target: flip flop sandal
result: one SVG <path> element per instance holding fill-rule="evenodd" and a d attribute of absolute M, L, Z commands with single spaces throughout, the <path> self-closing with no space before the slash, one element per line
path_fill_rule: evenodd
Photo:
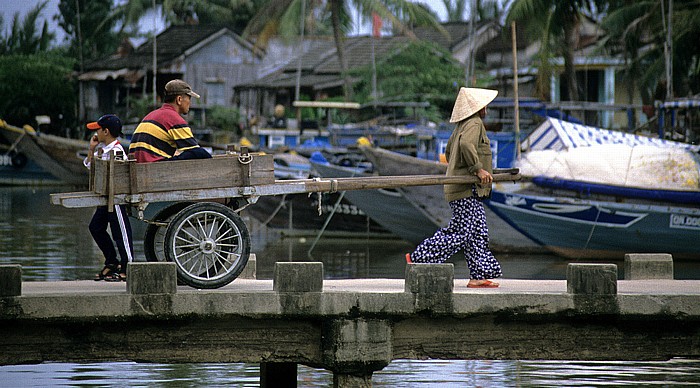
<path fill-rule="evenodd" d="M 106 280 L 107 278 L 112 276 L 117 270 L 117 266 L 113 265 L 105 265 L 101 271 L 95 276 L 94 280 L 97 281 Z"/>
<path fill-rule="evenodd" d="M 117 282 L 126 281 L 126 274 L 118 273 L 119 272 L 114 272 L 108 276 L 107 276 L 103 279 L 108 282 Z"/>
<path fill-rule="evenodd" d="M 481 283 L 477 284 L 469 283 L 467 284 L 467 288 L 495 288 L 499 287 L 499 284 L 491 281 L 489 280 L 485 280 Z"/>

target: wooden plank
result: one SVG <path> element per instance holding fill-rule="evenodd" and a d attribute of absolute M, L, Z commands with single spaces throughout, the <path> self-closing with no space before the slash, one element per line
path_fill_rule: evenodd
<path fill-rule="evenodd" d="M 110 153 L 108 168 L 108 190 L 107 208 L 110 213 L 114 212 L 114 196 L 115 192 L 114 183 L 114 179 L 115 167 L 114 169 L 115 161 L 115 157 L 114 153 Z"/>
<path fill-rule="evenodd" d="M 239 160 L 238 155 L 218 155 L 210 159 L 202 159 L 148 163 L 137 163 L 133 161 L 118 161 L 114 162 L 113 185 L 109 185 L 109 163 L 105 161 L 95 161 L 95 184 L 93 190 L 96 194 L 107 195 L 112 187 L 115 194 L 132 194 L 184 190 L 261 185 L 274 183 L 273 155 L 257 154 L 250 153 L 252 160 L 246 165 Z"/>
<path fill-rule="evenodd" d="M 362 106 L 358 103 L 350 102 L 341 102 L 319 101 L 294 101 L 292 105 L 298 108 L 325 108 L 348 109 L 358 109 Z"/>
<path fill-rule="evenodd" d="M 352 190 L 383 189 L 413 186 L 422 186 L 452 184 L 471 184 L 480 182 L 477 176 L 454 176 L 432 175 L 412 175 L 410 176 L 381 176 L 359 177 L 330 179 L 314 180 L 309 180 L 304 184 L 308 192 L 328 192 Z M 520 173 L 501 173 L 499 174 L 493 174 L 493 182 L 516 181 L 521 179 Z"/>
<path fill-rule="evenodd" d="M 245 186 L 248 175 L 244 170 L 243 166 L 235 155 L 223 155 L 208 159 L 204 159 L 150 163 L 135 163 L 130 167 L 136 169 L 136 188 L 132 188 L 132 193 L 157 192 L 175 190 L 186 190 L 202 188 L 211 188 Z M 250 164 L 249 185 L 273 184 L 274 180 L 274 169 L 272 155 L 257 155 L 251 154 L 252 158 Z"/>
<path fill-rule="evenodd" d="M 243 187 L 229 187 L 175 190 L 134 194 L 114 194 L 114 204 L 133 204 L 141 202 L 153 203 L 157 202 L 209 200 L 208 199 L 250 197 L 287 194 L 296 194 L 316 192 L 330 192 L 350 190 L 364 190 L 371 189 L 467 183 L 474 183 L 479 179 L 475 176 L 456 176 L 450 177 L 442 175 L 414 175 L 410 176 L 382 176 L 360 177 L 330 179 L 278 180 L 271 184 Z M 51 194 L 51 203 L 70 208 L 92 207 L 106 204 L 106 196 L 91 192 L 78 192 L 76 193 L 65 193 Z M 518 172 L 511 173 L 499 173 L 493 174 L 494 182 L 518 181 L 522 178 Z"/>

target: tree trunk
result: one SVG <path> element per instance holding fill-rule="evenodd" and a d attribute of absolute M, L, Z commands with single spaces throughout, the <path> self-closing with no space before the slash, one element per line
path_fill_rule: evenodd
<path fill-rule="evenodd" d="M 574 65 L 574 52 L 577 46 L 575 30 L 576 32 L 577 23 L 575 18 L 564 27 L 565 46 L 564 51 L 564 75 L 567 85 L 568 93 L 568 100 L 573 101 L 578 101 L 579 99 L 578 87 Z M 562 96 L 564 100 L 567 100 L 566 96 Z"/>
<path fill-rule="evenodd" d="M 346 101 L 351 101 L 353 97 L 353 90 L 350 78 L 347 72 L 347 64 L 345 59 L 343 37 L 341 33 L 339 16 L 341 11 L 342 4 L 342 0 L 330 0 L 331 12 L 331 18 L 338 59 L 339 61 L 344 82 L 344 95 Z"/>

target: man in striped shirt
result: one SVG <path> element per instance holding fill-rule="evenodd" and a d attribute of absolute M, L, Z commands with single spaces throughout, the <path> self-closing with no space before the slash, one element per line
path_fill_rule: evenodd
<path fill-rule="evenodd" d="M 164 104 L 159 108 L 146 115 L 133 134 L 128 152 L 133 155 L 137 162 L 143 163 L 167 160 L 177 160 L 211 158 L 211 156 L 207 151 L 200 147 L 187 122 L 181 115 L 186 115 L 189 111 L 192 97 L 199 99 L 200 95 L 194 92 L 188 83 L 177 79 L 168 82 L 165 87 Z"/>

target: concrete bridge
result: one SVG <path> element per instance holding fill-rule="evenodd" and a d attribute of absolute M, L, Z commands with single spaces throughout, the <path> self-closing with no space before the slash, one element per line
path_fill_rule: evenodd
<path fill-rule="evenodd" d="M 700 280 L 673 280 L 673 263 L 670 255 L 626 255 L 623 281 L 618 279 L 618 267 L 612 264 L 569 264 L 566 281 L 501 279 L 499 289 L 467 289 L 465 279 L 455 279 L 452 264 L 407 265 L 405 279 L 324 280 L 322 262 L 277 262 L 272 280 L 254 280 L 254 257 L 246 275 L 218 290 L 200 290 L 177 286 L 175 263 L 131 263 L 126 284 L 85 281 L 43 282 L 21 282 L 21 267 L 13 264 L 0 267 L 0 364 L 38 363 L 44 361 L 79 362 L 130 360 L 169 363 L 196 362 L 236 362 L 261 363 L 261 386 L 296 386 L 297 363 L 332 370 L 336 387 L 371 386 L 371 375 L 396 359 L 555 359 L 578 360 L 664 360 L 673 357 L 700 358 Z"/>

